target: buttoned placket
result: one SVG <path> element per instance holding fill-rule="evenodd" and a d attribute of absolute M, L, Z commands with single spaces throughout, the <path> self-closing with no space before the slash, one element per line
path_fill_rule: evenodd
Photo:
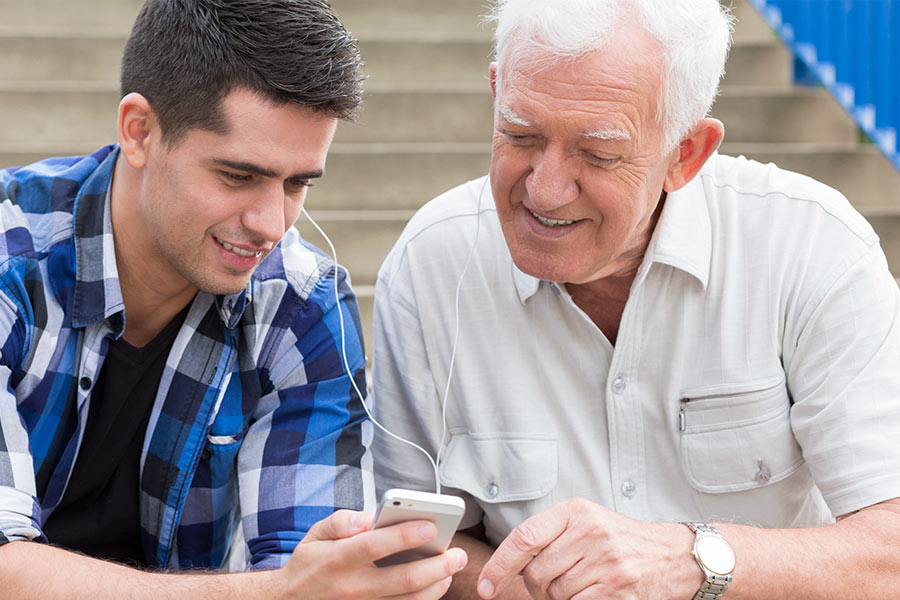
<path fill-rule="evenodd" d="M 637 369 L 644 323 L 642 309 L 649 263 L 645 263 L 639 270 L 621 318 L 606 385 L 608 431 L 610 450 L 610 472 L 612 489 L 616 512 L 637 519 L 645 518 L 649 513 L 648 507 L 644 442 L 644 425 Z"/>
<path fill-rule="evenodd" d="M 81 331 L 80 350 L 76 380 L 76 406 L 78 423 L 75 435 L 77 435 L 76 448 L 70 464 L 66 465 L 68 472 L 63 486 L 58 495 L 54 494 L 57 504 L 63 497 L 80 451 L 87 422 L 90 405 L 90 395 L 96 383 L 104 358 L 102 354 L 104 339 L 113 332 L 112 326 L 105 320 L 87 326 Z"/>

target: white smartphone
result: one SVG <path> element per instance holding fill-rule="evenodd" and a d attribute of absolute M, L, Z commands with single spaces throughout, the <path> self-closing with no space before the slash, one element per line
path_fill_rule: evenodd
<path fill-rule="evenodd" d="M 455 496 L 395 488 L 385 491 L 377 509 L 373 530 L 412 520 L 429 520 L 437 526 L 438 534 L 432 541 L 419 547 L 403 551 L 376 561 L 377 566 L 386 566 L 408 562 L 440 554 L 447 550 L 465 511 L 465 502 L 460 498 Z"/>

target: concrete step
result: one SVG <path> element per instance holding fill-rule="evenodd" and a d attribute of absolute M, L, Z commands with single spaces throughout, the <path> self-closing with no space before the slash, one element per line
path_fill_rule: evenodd
<path fill-rule="evenodd" d="M 309 209 L 413 210 L 439 194 L 463 182 L 487 174 L 490 158 L 490 143 L 484 142 L 472 144 L 336 144 L 329 155 L 325 177 L 311 192 L 308 201 Z"/>
<path fill-rule="evenodd" d="M 490 33 L 482 23 L 483 16 L 488 12 L 488 7 L 491 3 L 487 0 L 377 0 L 333 0 L 332 5 L 350 31 L 359 38 L 372 31 L 393 32 L 420 31 L 427 22 L 427 30 L 446 33 Z M 736 20 L 734 36 L 736 41 L 760 41 L 772 39 L 773 33 L 755 9 L 744 0 L 723 0 L 724 5 L 732 5 Z"/>
<path fill-rule="evenodd" d="M 732 8 L 732 12 L 736 20 L 734 28 L 734 38 L 735 42 L 764 42 L 774 39 L 776 36 L 763 18 L 750 3 L 745 0 L 722 0 L 722 3 Z"/>
<path fill-rule="evenodd" d="M 348 268 L 355 283 L 373 284 L 382 263 L 414 211 L 347 211 L 317 210 L 310 199 L 309 213 L 312 217 L 331 239 L 337 251 L 338 262 Z M 305 239 L 329 253 L 328 243 L 302 215 L 296 224 Z"/>
<path fill-rule="evenodd" d="M 492 50 L 490 40 L 483 36 L 421 33 L 423 34 L 404 34 L 370 35 L 360 39 L 360 49 L 366 64 L 365 71 L 370 76 L 368 87 L 376 86 L 380 89 L 397 84 L 446 87 L 457 84 L 488 88 L 488 71 Z M 747 85 L 777 87 L 789 87 L 792 82 L 792 62 L 789 50 L 776 39 L 763 42 L 736 43 L 729 57 L 723 85 Z"/>
<path fill-rule="evenodd" d="M 880 238 L 882 247 L 886 255 L 891 272 L 900 279 L 900 210 L 894 207 L 864 208 L 860 211 L 872 225 Z"/>
<path fill-rule="evenodd" d="M 36 32 L 32 33 L 18 31 L 0 32 L 0 44 L 3 48 L 3 59 L 0 63 L 0 81 L 99 81 L 118 84 L 121 55 L 126 37 L 116 34 L 104 36 L 93 33 L 78 35 L 68 35 Z"/>
<path fill-rule="evenodd" d="M 392 33 L 427 30 L 444 33 L 480 33 L 489 37 L 491 33 L 488 28 L 482 25 L 482 16 L 488 12 L 485 8 L 486 0 L 333 0 L 332 6 L 349 31 L 360 38 L 371 32 Z"/>
<path fill-rule="evenodd" d="M 5 124 L 1 143 L 6 147 L 33 143 L 38 140 L 44 145 L 82 143 L 95 145 L 114 140 L 116 131 L 116 118 L 119 96 L 117 85 L 104 83 L 43 82 L 39 84 L 32 82 L 24 84 L 6 82 L 0 84 L 0 119 Z"/>
<path fill-rule="evenodd" d="M 725 66 L 725 74 L 722 82 L 722 86 L 763 86 L 771 88 L 790 88 L 793 84 L 793 59 L 791 51 L 780 41 L 772 39 L 759 41 L 749 40 L 735 42 Z"/>
<path fill-rule="evenodd" d="M 398 32 L 421 31 L 425 23 L 430 31 L 450 33 L 479 33 L 489 37 L 490 32 L 482 23 L 482 18 L 487 12 L 487 0 L 333 0 L 332 5 L 349 30 L 359 37 L 368 32 Z M 127 32 L 144 0 L 92 0 L 87 7 L 84 3 L 61 0 L 0 0 L 0 26 L 62 31 L 85 30 L 98 30 Z M 771 39 L 773 35 L 765 22 L 745 0 L 738 0 L 733 3 L 736 18 L 735 39 L 741 41 L 755 41 Z M 731 4 L 731 0 L 724 0 L 726 4 Z"/>
<path fill-rule="evenodd" d="M 359 43 L 368 79 L 367 86 L 381 89 L 398 84 L 425 87 L 460 85 L 488 90 L 488 68 L 491 58 L 491 42 L 484 35 L 423 33 L 373 34 L 361 39 Z M 0 44 L 4 49 L 4 59 L 0 64 L 0 81 L 90 81 L 118 83 L 121 53 L 126 39 L 117 33 L 89 32 L 79 35 L 67 35 L 57 32 L 6 30 L 0 29 Z M 791 62 L 788 50 L 776 40 L 765 43 L 738 44 L 733 49 L 727 65 L 724 85 L 789 86 L 791 82 Z"/>
<path fill-rule="evenodd" d="M 88 3 L 62 0 L 0 0 L 0 23 L 5 28 L 10 27 L 29 28 L 33 30 L 68 32 L 77 30 L 100 31 L 117 31 L 121 35 L 127 34 L 144 0 L 92 0 Z"/>
<path fill-rule="evenodd" d="M 858 128 L 853 121 L 825 89 L 796 87 L 788 89 L 734 86 L 722 88 L 722 93 L 712 108 L 712 115 L 725 123 L 725 139 L 734 142 L 789 143 L 854 143 L 858 140 Z"/>

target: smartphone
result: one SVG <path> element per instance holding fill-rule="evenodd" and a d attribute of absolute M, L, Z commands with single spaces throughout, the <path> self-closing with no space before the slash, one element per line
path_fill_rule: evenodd
<path fill-rule="evenodd" d="M 373 530 L 412 520 L 428 520 L 436 525 L 438 533 L 435 539 L 428 543 L 416 548 L 405 550 L 379 560 L 374 563 L 379 566 L 385 566 L 404 563 L 440 554 L 447 550 L 465 511 L 465 502 L 460 498 L 455 496 L 395 488 L 385 491 L 377 509 Z"/>

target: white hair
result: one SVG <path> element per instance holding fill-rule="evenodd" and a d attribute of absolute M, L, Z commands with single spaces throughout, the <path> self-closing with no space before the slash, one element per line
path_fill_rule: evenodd
<path fill-rule="evenodd" d="M 707 115 L 715 99 L 731 42 L 733 16 L 716 0 L 494 0 L 495 5 L 487 19 L 495 24 L 495 57 L 498 63 L 497 84 L 499 90 L 504 75 L 515 62 L 528 58 L 549 62 L 561 58 L 575 58 L 605 47 L 627 18 L 633 16 L 662 47 L 664 80 L 661 85 L 658 118 L 664 125 L 666 150 L 674 149 L 699 119 Z"/>

